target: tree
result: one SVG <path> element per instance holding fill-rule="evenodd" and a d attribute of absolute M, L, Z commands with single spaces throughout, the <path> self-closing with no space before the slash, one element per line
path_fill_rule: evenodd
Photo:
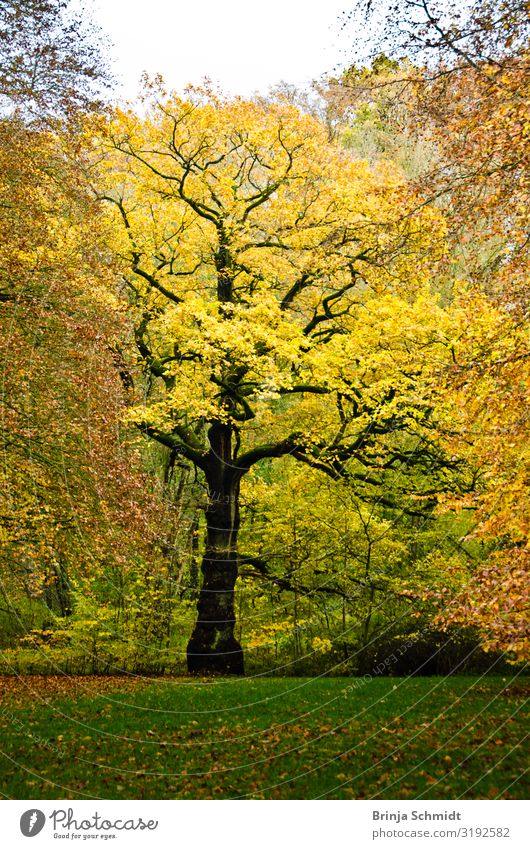
<path fill-rule="evenodd" d="M 388 646 L 392 635 L 418 630 L 418 616 L 432 623 L 435 611 L 424 603 L 437 588 L 446 605 L 446 593 L 457 594 L 467 576 L 457 537 L 466 531 L 457 527 L 452 515 L 440 517 L 413 515 L 375 502 L 359 480 L 354 487 L 346 478 L 336 480 L 288 458 L 279 466 L 270 464 L 254 470 L 242 482 L 241 574 L 244 588 L 238 588 L 239 628 L 250 650 L 256 649 L 263 658 L 267 651 L 273 664 L 282 645 L 291 648 L 296 658 L 302 655 L 306 671 L 313 660 L 312 638 L 330 641 L 327 663 L 353 672 L 378 640 Z M 382 488 L 387 499 L 399 500 L 398 487 L 399 475 L 387 468 Z M 269 654 L 274 636 L 274 660 Z M 419 491 L 423 482 L 418 479 L 415 488 Z M 418 478 L 426 473 L 419 469 Z"/>
<path fill-rule="evenodd" d="M 464 5 L 447 0 L 398 0 L 394 2 L 358 4 L 371 13 L 386 8 L 381 36 L 369 49 L 388 50 L 391 55 L 412 57 L 419 71 L 414 74 L 401 74 L 402 84 L 409 83 L 417 93 L 417 107 L 410 116 L 410 126 L 425 125 L 437 149 L 436 161 L 420 175 L 416 186 L 427 202 L 435 201 L 445 209 L 452 251 L 446 272 L 467 280 L 463 295 L 461 282 L 456 284 L 455 316 L 454 361 L 445 378 L 455 450 L 478 468 L 474 493 L 453 504 L 455 508 L 476 511 L 475 536 L 487 545 L 488 556 L 448 620 L 478 627 L 486 647 L 504 651 L 519 661 L 528 658 L 528 573 L 530 562 L 528 539 L 528 413 L 528 287 L 530 184 L 529 136 L 530 128 L 530 20 L 527 1 L 507 3 L 502 0 L 480 0 Z"/>
<path fill-rule="evenodd" d="M 497 306 L 484 294 L 476 291 L 459 298 L 454 307 L 454 362 L 450 371 L 447 413 L 451 420 L 452 448 L 480 470 L 474 489 L 451 505 L 474 516 L 472 536 L 487 546 L 487 557 L 443 617 L 447 622 L 476 627 L 489 650 L 506 652 L 512 660 L 523 661 L 528 659 L 530 644 L 530 627 L 528 613 L 530 598 L 528 575 L 530 567 L 528 486 L 530 466 L 529 445 L 530 376 L 527 321 L 517 308 L 507 311 L 502 300 Z"/>
<path fill-rule="evenodd" d="M 2 363 L 0 502 L 0 590 L 3 610 L 12 628 L 22 632 L 45 604 L 51 615 L 69 618 L 75 606 L 72 589 L 81 576 L 96 584 L 105 572 L 126 573 L 132 562 L 152 561 L 157 544 L 155 516 L 171 514 L 153 481 L 146 475 L 136 442 L 131 441 L 120 421 L 126 401 L 115 347 L 121 320 L 116 302 L 109 295 L 112 277 L 101 261 L 104 247 L 95 235 L 102 228 L 93 202 L 76 183 L 75 174 L 62 156 L 58 140 L 13 118 L 0 121 L 0 355 Z"/>
<path fill-rule="evenodd" d="M 403 60 L 386 81 L 378 75 L 365 83 L 381 99 L 381 88 L 401 91 L 405 100 L 414 91 L 412 109 L 403 112 L 403 123 L 411 129 L 426 128 L 436 147 L 437 155 L 420 176 L 418 188 L 427 199 L 440 199 L 448 211 L 448 223 L 460 249 L 465 251 L 464 263 L 476 275 L 481 274 L 483 286 L 501 269 L 505 272 L 508 259 L 524 268 L 528 260 L 528 136 L 530 123 L 529 60 L 530 19 L 526 2 L 507 3 L 502 0 L 478 0 L 465 6 L 452 0 L 428 0 L 418 3 L 411 0 L 383 0 L 374 3 L 362 2 L 356 7 L 371 16 L 384 10 L 384 26 L 365 49 L 376 54 L 384 48 L 393 57 L 408 56 L 415 64 Z M 515 292 L 517 275 L 512 273 L 511 297 Z M 471 240 L 471 250 L 462 246 Z"/>
<path fill-rule="evenodd" d="M 381 473 L 386 468 L 435 470 L 446 463 L 433 435 L 433 400 L 430 396 L 425 349 L 437 350 L 442 315 L 426 291 L 433 258 L 440 253 L 441 227 L 438 215 L 426 208 L 416 219 L 406 215 L 411 205 L 401 176 L 387 164 L 372 170 L 329 143 L 323 126 L 285 102 L 266 104 L 216 98 L 206 92 L 191 92 L 186 99 L 155 100 L 145 120 L 130 112 L 120 112 L 99 130 L 99 142 L 91 150 L 96 194 L 113 208 L 117 225 L 115 247 L 122 259 L 137 352 L 150 382 L 147 393 L 128 415 L 148 438 L 156 440 L 193 464 L 207 485 L 206 527 L 197 623 L 187 649 L 189 671 L 243 672 L 242 650 L 234 635 L 234 588 L 238 573 L 241 480 L 257 464 L 287 455 L 332 477 L 343 477 L 373 489 L 369 499 L 385 502 Z M 401 508 L 413 512 L 421 509 L 408 501 Z M 433 318 L 422 326 L 419 315 Z"/>
<path fill-rule="evenodd" d="M 0 645 L 8 650 L 19 637 L 39 647 L 32 662 L 45 665 L 48 648 L 59 653 L 50 660 L 65 671 L 101 670 L 111 664 L 134 672 L 150 661 L 146 641 L 157 655 L 151 668 L 165 669 L 176 601 L 183 611 L 188 549 L 193 545 L 196 509 L 183 484 L 190 469 L 180 467 L 166 449 L 147 451 L 139 433 L 122 421 L 127 398 L 138 375 L 124 357 L 118 339 L 127 332 L 113 287 L 115 278 L 103 240 L 104 223 L 75 162 L 81 116 L 98 105 L 98 96 L 107 80 L 96 31 L 63 0 L 38 0 L 29 3 L 5 2 L 0 7 L 0 76 L 4 111 L 0 124 L 0 354 L 2 361 L 0 504 Z M 96 641 L 105 643 L 105 654 L 94 649 Z"/>
<path fill-rule="evenodd" d="M 22 109 L 25 114 L 39 120 L 46 116 L 64 117 L 73 111 L 90 109 L 100 102 L 101 91 L 108 82 L 108 72 L 100 50 L 101 36 L 95 27 L 87 22 L 86 10 L 71 11 L 71 0 L 3 0 L 0 9 L 0 90 L 3 103 Z"/>
<path fill-rule="evenodd" d="M 445 73 L 468 67 L 482 74 L 484 65 L 494 65 L 500 70 L 504 64 L 511 65 L 514 53 L 523 53 L 526 48 L 530 29 L 527 0 L 519 0 L 509 3 L 504 0 L 477 0 L 465 6 L 454 0 L 360 0 L 352 13 L 345 16 L 344 26 L 352 24 L 362 16 L 372 24 L 373 37 L 367 42 L 362 33 L 354 34 L 354 46 L 365 55 L 377 56 L 381 50 L 386 50 L 391 54 L 414 56 L 420 65 L 429 69 L 433 78 L 442 72 L 441 62 Z"/>

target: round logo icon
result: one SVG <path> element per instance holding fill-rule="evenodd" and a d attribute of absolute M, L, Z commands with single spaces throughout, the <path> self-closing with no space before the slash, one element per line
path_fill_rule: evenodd
<path fill-rule="evenodd" d="M 32 837 L 40 833 L 46 822 L 46 817 L 44 813 L 37 809 L 30 809 L 23 813 L 20 819 L 20 829 L 23 835 L 27 837 Z"/>

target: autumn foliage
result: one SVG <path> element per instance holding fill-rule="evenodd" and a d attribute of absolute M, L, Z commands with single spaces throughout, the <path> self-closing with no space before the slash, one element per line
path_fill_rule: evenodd
<path fill-rule="evenodd" d="M 383 57 L 319 86 L 320 116 L 282 94 L 245 100 L 193 87 L 179 97 L 155 81 L 146 88 L 141 110 L 96 106 L 97 62 L 83 35 L 73 56 L 65 39 L 49 57 L 52 88 L 31 87 L 16 52 L 23 43 L 36 51 L 56 3 L 31 4 L 32 21 L 4 53 L 1 75 L 11 107 L 0 120 L 0 299 L 2 336 L 0 631 L 6 672 L 28 667 L 33 671 L 184 671 L 227 673 L 252 668 L 363 670 L 394 641 L 407 639 L 416 649 L 445 640 L 464 655 L 470 645 L 517 662 L 528 657 L 528 427 L 529 387 L 528 319 L 529 133 L 528 52 L 520 19 L 502 10 L 513 37 L 491 25 L 498 5 L 491 0 L 446 31 L 428 4 L 408 60 Z M 22 12 L 12 3 L 11 26 Z M 427 47 L 437 58 L 420 61 Z"/>

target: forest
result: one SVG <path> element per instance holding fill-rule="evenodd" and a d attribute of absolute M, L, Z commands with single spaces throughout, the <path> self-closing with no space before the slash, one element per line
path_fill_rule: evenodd
<path fill-rule="evenodd" d="M 6 0 L 0 4 L 0 280 L 1 352 L 0 669 L 1 675 L 246 676 L 422 676 L 520 669 L 529 656 L 529 406 L 530 94 L 529 12 L 527 0 L 475 0 L 464 7 L 451 1 L 357 3 L 357 12 L 387 20 L 376 44 L 353 44 L 350 66 L 301 90 L 287 82 L 253 97 L 228 96 L 209 83 L 173 93 L 160 77 L 146 78 L 138 103 L 115 106 L 100 33 L 63 0 Z"/>

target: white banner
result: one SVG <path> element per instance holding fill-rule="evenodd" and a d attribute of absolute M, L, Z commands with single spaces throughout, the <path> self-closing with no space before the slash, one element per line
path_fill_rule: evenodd
<path fill-rule="evenodd" d="M 7 849 L 15 847 L 41 847 L 82 845 L 111 846 L 121 849 L 128 847 L 202 849 L 329 849 L 364 849 L 368 847 L 417 847 L 423 849 L 470 847 L 521 849 L 530 847 L 530 804 L 524 801 L 317 801 L 140 801 L 88 800 L 73 801 L 34 800 L 30 801 L 2 801 L 1 806 L 1 845 Z"/>

